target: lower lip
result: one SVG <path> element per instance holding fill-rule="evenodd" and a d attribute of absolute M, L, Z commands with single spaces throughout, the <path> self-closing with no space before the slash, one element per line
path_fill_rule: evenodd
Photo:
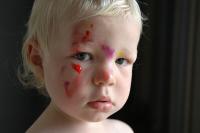
<path fill-rule="evenodd" d="M 88 105 L 92 108 L 99 111 L 104 112 L 109 112 L 107 111 L 111 110 L 112 106 L 112 103 L 110 102 L 106 102 L 96 101 L 94 102 L 89 102 Z"/>

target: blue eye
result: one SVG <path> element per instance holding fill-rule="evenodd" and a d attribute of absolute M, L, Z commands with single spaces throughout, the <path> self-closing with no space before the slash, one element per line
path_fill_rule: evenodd
<path fill-rule="evenodd" d="M 72 57 L 80 61 L 87 61 L 92 59 L 92 55 L 90 53 L 84 52 L 81 52 L 77 53 Z"/>
<path fill-rule="evenodd" d="M 123 58 L 118 58 L 115 62 L 120 65 L 125 65 L 129 64 L 129 61 L 127 59 Z"/>

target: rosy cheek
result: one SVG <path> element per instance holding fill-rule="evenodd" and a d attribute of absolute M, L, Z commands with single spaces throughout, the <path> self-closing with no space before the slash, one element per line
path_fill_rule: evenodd
<path fill-rule="evenodd" d="M 106 45 L 101 45 L 101 48 L 105 54 L 108 58 L 112 58 L 114 54 L 114 49 L 113 49 Z"/>

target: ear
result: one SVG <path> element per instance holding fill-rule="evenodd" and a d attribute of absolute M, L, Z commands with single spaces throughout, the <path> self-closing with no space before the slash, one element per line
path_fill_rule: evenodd
<path fill-rule="evenodd" d="M 43 56 L 42 51 L 37 41 L 29 41 L 27 47 L 27 55 L 29 62 L 31 65 L 33 70 L 32 70 L 35 75 L 36 76 L 41 80 L 42 80 L 44 76 L 43 75 L 44 71 L 43 73 Z"/>

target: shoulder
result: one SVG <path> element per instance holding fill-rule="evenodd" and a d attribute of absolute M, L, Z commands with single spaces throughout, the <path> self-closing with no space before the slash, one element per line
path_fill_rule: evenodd
<path fill-rule="evenodd" d="M 124 122 L 119 120 L 113 119 L 107 119 L 105 123 L 108 127 L 109 125 L 109 128 L 113 131 L 114 128 L 114 132 L 121 133 L 134 133 L 133 129 L 127 124 Z"/>

